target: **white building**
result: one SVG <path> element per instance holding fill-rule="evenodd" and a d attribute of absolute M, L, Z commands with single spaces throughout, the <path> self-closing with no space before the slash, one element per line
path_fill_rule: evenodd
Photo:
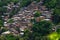
<path fill-rule="evenodd" d="M 3 32 L 2 34 L 10 34 L 12 32 L 9 31 L 5 31 L 7 32 Z"/>

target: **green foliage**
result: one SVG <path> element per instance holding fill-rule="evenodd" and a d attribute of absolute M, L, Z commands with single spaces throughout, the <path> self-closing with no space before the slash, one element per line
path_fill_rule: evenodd
<path fill-rule="evenodd" d="M 60 34 L 56 33 L 58 32 L 54 32 L 48 35 L 49 40 L 60 40 Z"/>
<path fill-rule="evenodd" d="M 34 33 L 35 32 L 36 32 L 40 34 L 40 35 L 44 35 L 49 34 L 50 31 L 51 33 L 52 23 L 48 21 L 42 21 L 38 23 L 36 23 L 34 24 L 32 29 Z"/>
<path fill-rule="evenodd" d="M 3 22 L 4 21 L 0 20 L 0 27 L 3 27 Z"/>
<path fill-rule="evenodd" d="M 21 5 L 21 7 L 28 6 L 31 2 L 31 0 L 22 0 Z"/>
<path fill-rule="evenodd" d="M 4 27 L 2 28 L 2 32 L 8 31 L 8 29 Z"/>
<path fill-rule="evenodd" d="M 19 2 L 19 0 L 10 0 L 15 3 Z"/>
<path fill-rule="evenodd" d="M 50 8 L 54 8 L 56 6 L 57 0 L 45 0 L 44 2 L 44 6 L 45 5 Z"/>
<path fill-rule="evenodd" d="M 38 17 L 42 14 L 38 11 L 35 11 L 35 12 L 34 16 L 37 17 Z"/>
<path fill-rule="evenodd" d="M 6 35 L 0 36 L 0 40 L 19 40 L 19 38 L 18 37 L 11 34 Z"/>
<path fill-rule="evenodd" d="M 59 8 L 60 8 L 60 0 L 57 0 L 56 7 Z"/>
<path fill-rule="evenodd" d="M 0 7 L 6 5 L 12 1 L 10 0 L 4 0 L 0 1 Z"/>
<path fill-rule="evenodd" d="M 57 26 L 56 29 L 56 31 L 59 35 L 60 33 L 60 26 Z"/>
<path fill-rule="evenodd" d="M 11 34 L 7 35 L 6 36 L 6 40 L 16 40 L 17 37 L 16 37 Z"/>
<path fill-rule="evenodd" d="M 55 9 L 52 15 L 53 17 L 53 23 L 55 24 L 59 24 L 60 22 L 60 9 L 56 8 Z"/>
<path fill-rule="evenodd" d="M 13 19 L 9 19 L 8 22 L 9 23 L 13 23 L 14 22 Z"/>
<path fill-rule="evenodd" d="M 0 7 L 0 12 L 2 13 L 7 11 L 7 8 Z"/>
<path fill-rule="evenodd" d="M 57 31 L 60 35 L 60 28 L 58 28 Z"/>
<path fill-rule="evenodd" d="M 24 32 L 23 40 L 24 39 L 25 40 L 29 40 L 30 35 L 31 33 L 29 29 L 26 29 Z"/>
<path fill-rule="evenodd" d="M 0 7 L 4 6 L 5 5 L 6 5 L 11 2 L 16 3 L 20 1 L 18 0 L 4 0 L 0 1 Z"/>
<path fill-rule="evenodd" d="M 34 0 L 32 1 L 40 2 L 40 0 Z"/>
<path fill-rule="evenodd" d="M 38 2 L 40 2 L 40 0 L 35 0 Z"/>

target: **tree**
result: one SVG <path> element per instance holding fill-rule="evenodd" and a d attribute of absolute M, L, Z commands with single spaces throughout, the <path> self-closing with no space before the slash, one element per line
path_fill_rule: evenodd
<path fill-rule="evenodd" d="M 34 26 L 32 28 L 33 32 L 36 32 L 40 34 L 41 35 L 46 35 L 50 33 L 51 32 L 52 24 L 50 21 L 42 21 L 38 22 L 32 25 Z"/>
<path fill-rule="evenodd" d="M 60 22 L 60 9 L 56 8 L 55 8 L 53 13 L 52 16 L 52 22 L 55 24 L 59 24 Z"/>
<path fill-rule="evenodd" d="M 48 35 L 49 40 L 60 40 L 60 34 L 56 33 L 58 32 L 54 32 Z"/>
<path fill-rule="evenodd" d="M 41 21 L 39 22 L 35 22 L 32 27 L 31 29 L 32 31 L 30 39 L 33 40 L 48 40 L 46 36 L 47 35 L 51 33 L 52 31 L 52 22 L 48 21 Z"/>
<path fill-rule="evenodd" d="M 30 40 L 31 34 L 30 30 L 29 29 L 25 29 L 23 33 L 24 33 L 24 35 L 20 35 L 19 40 Z"/>
<path fill-rule="evenodd" d="M 40 2 L 40 0 L 34 0 L 32 1 Z"/>
<path fill-rule="evenodd" d="M 3 22 L 4 21 L 0 20 L 0 27 L 3 27 Z"/>
<path fill-rule="evenodd" d="M 14 22 L 13 19 L 9 19 L 8 22 L 9 23 L 13 23 Z"/>
<path fill-rule="evenodd" d="M 14 34 L 9 34 L 2 36 L 5 37 L 5 40 L 17 40 L 17 38 L 20 39 L 18 37 L 13 35 Z"/>
<path fill-rule="evenodd" d="M 60 25 L 56 27 L 56 31 L 59 35 L 60 34 Z"/>
<path fill-rule="evenodd" d="M 59 8 L 60 8 L 60 0 L 57 0 L 56 7 Z"/>
<path fill-rule="evenodd" d="M 0 12 L 3 13 L 7 11 L 7 8 L 0 7 Z"/>
<path fill-rule="evenodd" d="M 22 0 L 21 3 L 20 7 L 21 6 L 22 7 L 28 6 L 31 2 L 31 0 Z"/>
<path fill-rule="evenodd" d="M 41 14 L 39 11 L 35 11 L 34 17 L 38 17 L 42 15 Z"/>
<path fill-rule="evenodd" d="M 18 0 L 10 0 L 14 3 L 18 3 L 20 1 Z"/>
<path fill-rule="evenodd" d="M 11 0 L 1 0 L 0 3 L 0 7 L 4 6 L 5 5 L 6 6 L 9 2 L 10 4 Z"/>
<path fill-rule="evenodd" d="M 56 5 L 57 0 L 44 0 L 44 3 L 42 4 L 46 5 L 46 7 L 50 8 L 54 8 Z"/>

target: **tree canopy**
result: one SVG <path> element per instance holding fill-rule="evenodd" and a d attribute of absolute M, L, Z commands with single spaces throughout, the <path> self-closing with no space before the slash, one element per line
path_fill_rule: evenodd
<path fill-rule="evenodd" d="M 55 7 L 53 14 L 52 13 L 53 18 L 52 16 L 53 19 L 52 20 L 55 24 L 59 24 L 60 22 L 60 9 L 56 8 Z"/>

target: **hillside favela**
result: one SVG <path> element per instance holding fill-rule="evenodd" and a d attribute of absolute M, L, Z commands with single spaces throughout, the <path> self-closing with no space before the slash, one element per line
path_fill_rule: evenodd
<path fill-rule="evenodd" d="M 60 40 L 60 0 L 0 0 L 0 40 Z"/>

